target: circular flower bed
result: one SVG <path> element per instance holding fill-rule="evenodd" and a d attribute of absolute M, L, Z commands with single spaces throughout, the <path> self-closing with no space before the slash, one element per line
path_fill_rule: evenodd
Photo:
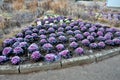
<path fill-rule="evenodd" d="M 104 49 L 111 49 L 111 48 L 120 46 L 120 30 L 114 28 L 110 28 L 106 26 L 103 26 L 99 24 L 96 24 L 85 22 L 78 20 L 75 21 L 66 17 L 62 16 L 58 16 L 50 17 L 52 16 L 47 16 L 47 18 L 41 20 L 37 20 L 42 24 L 36 24 L 36 26 L 30 26 L 24 29 L 15 36 L 15 37 L 7 39 L 3 41 L 3 49 L 1 54 L 0 52 L 0 64 L 3 64 L 9 62 L 14 65 L 22 64 L 23 63 L 27 61 L 33 62 L 44 61 L 48 62 L 52 62 L 63 59 L 67 59 L 76 56 L 81 56 L 89 53 L 89 50 L 98 51 Z"/>

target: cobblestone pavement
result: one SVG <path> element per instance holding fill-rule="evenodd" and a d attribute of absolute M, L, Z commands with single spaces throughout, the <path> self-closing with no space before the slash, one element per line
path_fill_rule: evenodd
<path fill-rule="evenodd" d="M 11 75 L 0 75 L 0 80 L 120 80 L 120 55 L 118 56 L 116 56 L 112 58 L 110 58 L 106 60 L 96 63 L 94 63 L 82 66 L 77 66 L 63 69 L 57 70 L 52 70 L 51 72 L 51 70 L 43 72 L 32 73 L 28 74 L 19 74 L 15 75 L 17 74 Z"/>

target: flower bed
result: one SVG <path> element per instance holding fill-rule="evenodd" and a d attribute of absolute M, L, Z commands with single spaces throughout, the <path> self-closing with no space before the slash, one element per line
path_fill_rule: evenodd
<path fill-rule="evenodd" d="M 3 42 L 3 49 L 0 58 L 0 64 L 6 64 L 10 63 L 14 65 L 23 64 L 23 63 L 32 62 L 37 62 L 41 61 L 50 62 L 58 61 L 62 59 L 66 59 L 78 56 L 84 55 L 88 55 L 94 52 L 94 53 L 104 49 L 105 50 L 113 48 L 118 47 L 120 46 L 120 30 L 114 28 L 110 28 L 106 26 L 103 26 L 99 24 L 94 24 L 86 22 L 79 20 L 74 21 L 73 19 L 69 17 L 59 16 L 48 16 L 41 20 L 36 20 L 36 26 L 29 26 L 21 31 L 20 33 L 16 34 L 16 36 L 5 40 Z"/>

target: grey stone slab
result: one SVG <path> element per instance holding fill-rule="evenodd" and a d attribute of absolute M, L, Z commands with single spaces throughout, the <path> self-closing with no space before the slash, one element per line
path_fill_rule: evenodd
<path fill-rule="evenodd" d="M 65 59 L 61 61 L 62 67 L 63 68 L 74 66 L 78 65 L 87 64 L 93 62 L 91 59 L 93 59 L 87 56 L 79 56 L 81 57 L 77 57 L 69 59 Z"/>
<path fill-rule="evenodd" d="M 14 74 L 19 73 L 19 66 L 6 65 L 1 65 L 0 68 L 0 74 Z"/>
<path fill-rule="evenodd" d="M 57 69 L 61 68 L 60 62 L 56 62 L 52 63 L 38 63 L 28 64 L 20 65 L 20 73 L 27 73 L 39 71 L 43 71 L 48 70 Z"/>
<path fill-rule="evenodd" d="M 120 48 L 115 48 L 117 49 L 113 49 L 106 51 L 104 51 L 100 53 L 98 53 L 94 55 L 96 57 L 96 61 L 100 61 L 114 56 L 120 54 Z"/>

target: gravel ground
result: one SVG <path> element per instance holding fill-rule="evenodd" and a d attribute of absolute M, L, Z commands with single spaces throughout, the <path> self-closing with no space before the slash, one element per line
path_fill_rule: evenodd
<path fill-rule="evenodd" d="M 57 70 L 52 70 L 52 71 L 50 70 L 45 72 L 41 72 L 26 74 L 19 74 L 15 75 L 17 74 L 11 75 L 0 75 L 0 80 L 120 80 L 120 55 L 118 56 L 116 56 L 112 58 L 110 58 L 101 62 L 97 63 L 89 64 L 90 65 L 79 66 L 73 67 Z"/>

